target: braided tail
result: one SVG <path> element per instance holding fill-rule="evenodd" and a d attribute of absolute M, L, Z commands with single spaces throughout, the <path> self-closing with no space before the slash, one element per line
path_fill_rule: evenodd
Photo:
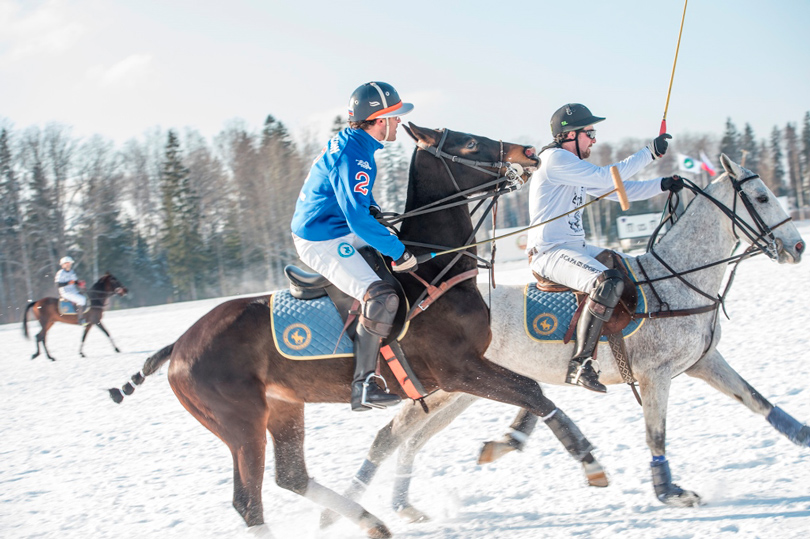
<path fill-rule="evenodd" d="M 172 351 L 175 343 L 172 343 L 151 356 L 146 361 L 142 370 L 131 377 L 131 383 L 129 381 L 120 388 L 112 388 L 108 389 L 111 399 L 119 405 L 123 400 L 125 395 L 130 395 L 134 392 L 135 388 L 132 384 L 140 385 L 144 382 L 145 377 L 157 372 L 160 367 L 165 363 L 170 360 Z"/>

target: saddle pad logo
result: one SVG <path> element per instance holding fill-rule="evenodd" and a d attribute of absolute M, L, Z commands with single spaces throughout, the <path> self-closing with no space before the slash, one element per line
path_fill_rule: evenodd
<path fill-rule="evenodd" d="M 283 333 L 283 341 L 288 347 L 294 350 L 301 350 L 307 347 L 310 343 L 312 339 L 312 335 L 310 329 L 305 325 L 301 323 L 294 323 L 286 328 Z"/>
<path fill-rule="evenodd" d="M 339 255 L 343 258 L 347 258 L 351 256 L 356 252 L 353 246 L 345 242 L 343 242 L 338 245 L 337 250 Z"/>
<path fill-rule="evenodd" d="M 556 316 L 550 313 L 542 313 L 534 318 L 532 325 L 535 331 L 540 335 L 550 335 L 558 328 L 558 320 Z"/>

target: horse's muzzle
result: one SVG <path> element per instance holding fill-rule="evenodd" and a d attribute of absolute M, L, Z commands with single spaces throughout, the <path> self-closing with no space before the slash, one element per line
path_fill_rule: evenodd
<path fill-rule="evenodd" d="M 791 246 L 786 247 L 781 239 L 775 239 L 778 255 L 778 263 L 791 263 L 795 264 L 800 262 L 804 250 L 805 250 L 806 245 L 801 239 Z"/>

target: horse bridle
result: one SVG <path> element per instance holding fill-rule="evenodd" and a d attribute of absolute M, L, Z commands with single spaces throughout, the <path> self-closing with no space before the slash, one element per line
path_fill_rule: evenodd
<path fill-rule="evenodd" d="M 742 184 L 748 181 L 759 178 L 757 174 L 753 174 L 739 181 L 733 178 L 730 178 L 735 190 L 739 197 L 758 229 L 758 234 L 754 227 L 739 219 L 736 214 L 737 199 L 738 197 L 734 197 L 734 203 L 731 210 L 732 214 L 733 232 L 736 238 L 739 242 L 739 235 L 735 232 L 738 225 L 741 230 L 749 239 L 754 246 L 774 260 L 778 259 L 778 245 L 772 231 L 792 220 L 790 216 L 773 226 L 772 228 L 767 225 L 756 210 L 747 194 L 742 189 Z M 766 243 L 764 246 L 760 243 L 763 239 Z"/>
<path fill-rule="evenodd" d="M 646 279 L 636 284 L 648 284 L 661 305 L 667 305 L 659 296 L 653 285 L 654 282 L 671 278 L 677 278 L 690 288 L 713 302 L 712 308 L 722 304 L 725 313 L 725 298 L 729 291 L 739 264 L 742 260 L 760 253 L 752 252 L 757 250 L 774 260 L 778 259 L 779 249 L 773 231 L 792 220 L 790 216 L 771 227 L 764 221 L 743 189 L 743 184 L 760 176 L 753 174 L 740 180 L 728 175 L 735 192 L 731 209 L 689 180 L 684 178 L 687 188 L 697 195 L 702 195 L 713 203 L 732 223 L 732 231 L 737 242 L 732 252 L 736 249 L 740 242 L 740 237 L 737 231 L 738 227 L 752 244 L 743 253 L 683 271 L 676 271 L 657 254 L 654 249 L 655 238 L 666 219 L 656 229 L 650 239 L 648 250 L 671 274 L 666 276 L 650 279 L 639 260 L 639 266 Z M 735 263 L 722 293 L 716 298 L 699 289 L 684 278 L 684 275 L 705 269 L 716 265 Z M 737 201 L 739 197 L 755 225 L 750 225 L 737 215 Z M 685 314 L 705 312 L 711 309 L 707 307 L 683 310 Z"/>
<path fill-rule="evenodd" d="M 417 147 L 440 160 L 444 166 L 457 192 L 451 195 L 425 205 L 412 211 L 401 214 L 390 220 L 386 219 L 385 224 L 391 229 L 393 224 L 416 216 L 478 201 L 478 203 L 470 213 L 475 213 L 487 198 L 493 198 L 481 216 L 466 244 L 472 244 L 479 229 L 501 195 L 521 188 L 526 182 L 523 178 L 524 170 L 521 164 L 504 161 L 504 143 L 500 140 L 499 161 L 493 162 L 478 161 L 450 154 L 442 149 L 449 133 L 448 129 L 443 129 L 441 138 L 437 146 L 429 145 L 420 140 L 416 140 Z M 415 314 L 417 308 L 424 310 L 422 300 L 430 293 L 429 303 L 437 298 L 430 291 L 436 289 L 436 285 L 464 255 L 484 263 L 486 268 L 489 262 L 463 249 L 428 283 L 414 273 L 414 277 L 425 285 L 425 290 L 416 301 L 409 314 L 409 319 Z M 447 162 L 448 161 L 466 166 L 496 178 L 491 181 L 466 190 L 462 190 Z M 465 280 L 477 274 L 477 269 L 454 277 L 446 284 L 448 288 L 458 283 L 457 279 Z M 406 245 L 431 249 L 444 249 L 444 246 L 432 245 L 415 242 L 405 241 Z M 505 185 L 488 193 L 487 188 L 505 181 Z M 455 199 L 460 199 L 453 202 L 447 202 Z M 477 196 L 472 195 L 483 192 Z"/>
<path fill-rule="evenodd" d="M 444 165 L 454 185 L 458 191 L 462 191 L 458 184 L 447 163 L 448 158 L 451 162 L 462 164 L 489 175 L 495 176 L 497 179 L 493 182 L 475 188 L 480 190 L 505 179 L 507 180 L 507 188 L 521 188 L 525 183 L 523 176 L 524 170 L 521 164 L 504 161 L 504 146 L 503 141 L 499 139 L 500 149 L 499 162 L 484 162 L 473 160 L 450 154 L 442 150 L 449 131 L 443 128 L 441 139 L 436 147 L 427 144 L 422 141 L 417 141 L 416 145 L 421 149 L 440 159 Z M 500 170 L 506 168 L 502 177 Z M 496 173 L 487 169 L 497 169 Z"/>

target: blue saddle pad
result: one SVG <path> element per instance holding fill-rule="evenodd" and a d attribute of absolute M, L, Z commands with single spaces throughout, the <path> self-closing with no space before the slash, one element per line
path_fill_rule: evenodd
<path fill-rule="evenodd" d="M 293 297 L 287 289 L 273 293 L 271 300 L 271 322 L 273 338 L 278 351 L 286 358 L 296 360 L 311 360 L 353 356 L 353 343 L 345 333 L 341 335 L 344 324 L 335 306 L 328 296 L 309 300 L 300 300 Z"/>
<path fill-rule="evenodd" d="M 65 299 L 60 298 L 58 308 L 60 314 L 65 315 L 73 315 L 77 314 L 77 310 L 75 304 Z"/>
<path fill-rule="evenodd" d="M 526 332 L 533 340 L 547 342 L 563 342 L 566 333 L 577 307 L 576 299 L 573 292 L 542 292 L 532 283 L 526 286 L 524 293 L 524 325 Z M 625 337 L 629 337 L 639 329 L 646 319 L 633 320 L 621 331 Z M 636 286 L 638 301 L 636 312 L 641 313 L 646 312 L 646 298 L 640 287 Z M 607 336 L 602 336 L 600 341 L 607 341 Z M 628 266 L 632 278 L 636 280 L 635 276 Z M 575 331 L 572 340 L 576 340 Z"/>

